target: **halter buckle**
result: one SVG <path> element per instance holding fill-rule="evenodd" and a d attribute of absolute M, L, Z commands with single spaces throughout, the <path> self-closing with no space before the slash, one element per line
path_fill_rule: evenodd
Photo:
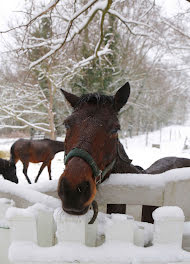
<path fill-rule="evenodd" d="M 95 183 L 97 184 L 101 183 L 103 178 L 102 177 L 102 170 L 99 170 L 99 173 L 96 179 L 95 178 Z M 98 177 L 100 179 L 97 180 Z"/>

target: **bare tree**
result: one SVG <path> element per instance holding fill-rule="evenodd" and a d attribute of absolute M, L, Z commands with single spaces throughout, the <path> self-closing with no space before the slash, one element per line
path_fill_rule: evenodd
<path fill-rule="evenodd" d="M 160 14 L 160 8 L 156 6 L 155 1 L 144 0 L 130 1 L 93 0 L 89 1 L 65 1 L 53 0 L 46 7 L 33 0 L 27 2 L 27 8 L 25 13 L 24 22 L 12 26 L 1 34 L 13 34 L 14 46 L 8 47 L 13 53 L 9 54 L 10 60 L 14 61 L 15 65 L 19 65 L 15 75 L 22 76 L 21 80 L 17 77 L 11 89 L 10 81 L 6 83 L 4 76 L 0 82 L 1 88 L 11 92 L 11 98 L 16 90 L 19 95 L 16 104 L 9 102 L 9 93 L 4 91 L 4 96 L 8 101 L 2 101 L 1 109 L 3 126 L 8 124 L 25 128 L 30 126 L 48 132 L 54 139 L 56 130 L 61 125 L 64 115 L 70 110 L 66 103 L 62 107 L 63 99 L 59 95 L 59 88 L 63 87 L 68 90 L 72 90 L 77 93 L 93 91 L 114 92 L 126 79 L 132 83 L 132 91 L 129 103 L 121 112 L 121 120 L 124 127 L 131 122 L 135 133 L 157 128 L 163 124 L 167 124 L 168 120 L 175 118 L 174 113 L 180 106 L 171 107 L 176 101 L 176 91 L 183 99 L 187 85 L 182 81 L 186 73 L 173 74 L 181 66 L 180 59 L 169 63 L 169 58 L 183 56 L 183 61 L 187 60 L 187 55 L 183 52 L 189 49 L 189 36 L 185 27 L 181 18 L 165 19 Z M 44 34 L 43 21 L 50 21 L 51 29 Z M 17 120 L 16 124 L 12 120 Z"/>

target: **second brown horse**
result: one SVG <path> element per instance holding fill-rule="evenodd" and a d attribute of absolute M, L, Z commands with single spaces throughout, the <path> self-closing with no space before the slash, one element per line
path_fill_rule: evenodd
<path fill-rule="evenodd" d="M 27 174 L 27 170 L 29 165 L 29 162 L 36 163 L 43 162 L 41 166 L 37 176 L 35 180 L 35 182 L 37 182 L 40 175 L 43 170 L 46 166 L 48 167 L 49 177 L 50 181 L 52 179 L 51 174 L 51 162 L 57 152 L 64 151 L 64 142 L 51 140 L 50 139 L 34 140 L 23 139 L 19 139 L 12 145 L 11 150 L 11 162 L 12 160 L 15 164 L 20 160 L 23 164 L 23 172 L 28 182 L 28 183 L 32 184 Z"/>

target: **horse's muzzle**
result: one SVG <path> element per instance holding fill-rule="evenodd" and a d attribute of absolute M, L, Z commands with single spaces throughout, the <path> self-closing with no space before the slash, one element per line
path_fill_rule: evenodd
<path fill-rule="evenodd" d="M 81 210 L 77 209 L 73 209 L 72 207 L 72 209 L 64 208 L 64 206 L 62 207 L 65 212 L 72 215 L 84 215 L 86 212 L 87 214 L 87 212 L 89 208 L 89 206 L 86 207 Z"/>
<path fill-rule="evenodd" d="M 65 212 L 69 214 L 76 215 L 84 215 L 86 212 L 87 214 L 87 212 L 89 208 L 89 206 L 85 207 L 85 208 L 81 210 L 75 209 L 70 209 L 62 207 Z M 97 217 L 98 213 L 98 205 L 96 201 L 94 200 L 92 203 L 93 215 L 91 219 L 88 224 L 93 224 L 95 221 Z"/>

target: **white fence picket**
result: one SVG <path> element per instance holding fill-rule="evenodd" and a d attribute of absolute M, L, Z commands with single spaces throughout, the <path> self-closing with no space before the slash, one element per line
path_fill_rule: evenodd
<path fill-rule="evenodd" d="M 106 212 L 106 208 L 107 204 L 126 204 L 126 214 L 130 214 L 134 216 L 135 220 L 140 220 L 142 211 L 142 205 L 166 206 L 171 205 L 178 205 L 184 212 L 186 221 L 190 220 L 189 200 L 185 194 L 189 194 L 190 184 L 190 178 L 188 175 L 183 178 L 171 177 L 163 184 L 159 184 L 159 175 L 156 179 L 155 184 L 151 175 L 143 176 L 146 183 L 142 182 L 138 185 L 138 181 L 141 175 L 136 176 L 132 175 L 138 179 L 124 183 L 114 183 L 111 181 L 101 184 L 97 192 L 96 199 L 102 211 Z M 9 244 L 9 233 L 11 232 L 10 241 L 20 240 L 20 242 L 27 240 L 31 241 L 38 245 L 39 253 L 42 246 L 44 254 L 49 250 L 53 250 L 56 243 L 55 236 L 55 224 L 53 219 L 52 212 L 42 212 L 39 210 L 36 216 L 27 217 L 22 215 L 10 218 L 9 221 L 11 229 L 7 232 L 0 229 L 0 244 L 2 232 L 6 233 L 7 245 Z M 74 241 L 90 248 L 103 244 L 97 241 L 97 225 L 88 225 L 89 216 L 87 215 L 78 218 L 59 214 L 57 225 L 58 242 L 64 243 L 70 241 L 71 244 Z M 149 248 L 143 249 L 145 231 L 142 226 L 138 228 L 134 226 L 134 221 L 129 221 L 126 216 L 119 216 L 110 217 L 111 224 L 106 227 L 105 238 L 105 243 L 111 243 L 118 240 L 123 243 L 130 243 L 137 246 L 146 251 Z M 153 247 L 157 245 L 174 244 L 181 248 L 183 228 L 183 220 L 175 219 L 175 213 L 171 219 L 167 217 L 161 221 L 155 220 L 154 243 Z M 22 191 L 22 187 L 14 184 L 14 194 L 11 193 L 13 189 L 12 183 L 5 182 L 3 186 L 7 188 L 0 188 L 0 197 L 11 198 L 16 196 L 16 206 L 26 207 L 38 201 L 36 197 L 40 197 L 42 202 L 46 205 L 55 209 L 56 205 L 60 206 L 59 200 L 31 189 Z M 186 264 L 190 263 L 190 253 L 187 252 L 187 258 L 180 257 L 179 262 L 171 261 L 163 262 L 155 260 L 149 261 L 138 261 L 139 264 L 169 264 L 180 263 Z M 21 260 L 12 259 L 14 264 L 34 264 L 32 260 L 25 261 L 21 256 Z M 190 250 L 190 237 L 184 235 L 183 248 Z M 51 264 L 61 264 L 72 263 L 68 261 L 57 261 L 56 259 Z M 4 214 L 7 209 L 3 209 L 0 204 L 0 218 L 4 218 Z M 91 264 L 96 262 L 93 261 L 85 262 L 81 260 L 76 259 L 80 263 Z M 52 196 L 57 197 L 57 191 L 50 190 Z M 39 261 L 35 258 L 35 263 L 44 264 L 48 261 Z M 10 252 L 17 249 L 13 241 Z M 0 253 L 0 263 L 7 264 L 8 261 L 2 262 L 3 257 Z M 96 263 L 101 264 L 106 264 L 100 259 Z M 25 195 L 28 191 L 30 193 L 29 198 Z M 111 264 L 120 263 L 112 261 Z M 160 177 L 164 179 L 164 174 Z M 133 263 L 130 259 L 129 264 Z M 20 192 L 22 197 L 18 196 Z M 123 221 L 123 217 L 127 220 Z"/>
<path fill-rule="evenodd" d="M 9 260 L 8 259 L 8 251 L 10 243 L 10 231 L 9 224 L 5 217 L 7 209 L 14 206 L 15 205 L 13 201 L 14 200 L 3 199 L 5 198 L 1 199 L 0 200 L 0 263 L 5 264 L 10 264 Z"/>
<path fill-rule="evenodd" d="M 182 209 L 175 207 L 162 207 L 156 210 L 163 216 L 159 218 L 155 218 L 154 239 L 154 246 L 149 248 L 156 254 L 154 258 L 148 261 L 150 252 L 146 247 L 142 255 L 142 251 L 144 245 L 143 240 L 144 230 L 136 226 L 133 218 L 129 216 L 125 215 L 114 214 L 106 218 L 105 245 L 102 245 L 103 252 L 113 254 L 113 261 L 109 260 L 109 263 L 114 264 L 118 264 L 123 263 L 123 259 L 116 262 L 114 258 L 116 258 L 118 249 L 117 244 L 119 244 L 120 255 L 127 255 L 127 251 L 129 254 L 131 259 L 125 261 L 126 264 L 133 264 L 133 259 L 136 261 L 136 254 L 140 255 L 144 256 L 142 261 L 138 260 L 138 264 L 168 264 L 175 263 L 169 261 L 171 253 L 175 255 L 175 259 L 181 259 L 176 263 L 181 264 L 188 264 L 190 261 L 190 253 L 185 254 L 185 260 L 183 257 L 181 248 L 184 218 L 183 214 L 180 216 L 176 214 L 176 210 L 180 211 Z M 39 241 L 36 241 L 32 235 L 28 235 L 28 240 L 33 243 L 29 244 L 24 241 L 20 244 L 14 244 L 15 239 L 21 239 L 22 236 L 25 241 L 26 238 L 22 235 L 18 238 L 18 230 L 13 229 L 11 232 L 16 233 L 12 237 L 14 240 L 10 248 L 10 255 L 11 263 L 16 264 L 43 264 L 47 263 L 54 264 L 62 264 L 73 263 L 90 264 L 94 263 L 99 264 L 106 264 L 108 263 L 104 258 L 103 254 L 100 255 L 101 246 L 96 248 L 100 251 L 97 251 L 99 256 L 97 261 L 88 261 L 88 257 L 83 256 L 89 251 L 96 253 L 96 251 L 90 251 L 91 247 L 85 246 L 90 242 L 87 242 L 86 237 L 88 227 L 89 213 L 82 216 L 73 216 L 63 213 L 60 208 L 55 210 L 54 215 L 55 223 L 57 227 L 57 236 L 59 251 L 56 250 L 56 246 L 43 248 L 38 246 L 32 246 L 34 242 L 39 244 Z M 75 257 L 75 261 L 72 261 L 64 257 L 64 252 L 68 257 L 68 252 L 64 251 L 70 249 L 71 259 L 77 247 L 79 252 L 81 247 L 81 253 Z M 169 250 L 167 261 L 160 260 L 160 255 L 163 249 L 165 253 Z M 18 224 L 18 220 L 14 216 L 11 221 L 15 221 L 18 229 L 22 233 L 22 226 Z M 25 249 L 23 253 L 15 258 L 14 256 L 16 251 L 23 248 Z M 51 260 L 46 259 L 46 253 L 48 257 L 49 250 L 55 258 Z M 42 253 L 42 257 L 43 260 L 39 261 L 36 259 L 35 252 L 38 252 L 39 259 Z M 88 233 L 88 235 L 96 237 L 97 229 L 95 228 L 95 232 Z M 32 225 L 33 232 L 37 234 L 37 225 Z M 24 216 L 22 211 L 22 218 L 28 223 L 26 216 Z M 135 250 L 137 251 L 133 258 L 133 253 L 129 252 Z M 30 252 L 30 256 L 25 255 L 25 251 Z M 75 250 L 72 251 L 72 246 L 75 245 Z M 139 246 L 140 252 L 136 246 L 135 245 Z M 62 255 L 58 257 L 58 252 Z M 131 245 L 129 249 L 127 245 Z M 162 248 L 158 248 L 159 244 Z M 86 257 L 86 261 L 82 260 Z M 58 261 L 59 258 L 64 258 Z M 114 247 L 116 247 L 115 252 L 114 251 Z"/>

